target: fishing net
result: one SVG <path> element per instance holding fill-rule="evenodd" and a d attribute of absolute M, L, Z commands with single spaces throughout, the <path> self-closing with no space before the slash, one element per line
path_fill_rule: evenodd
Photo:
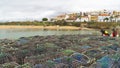
<path fill-rule="evenodd" d="M 70 50 L 69 49 L 67 50 L 62 51 L 64 55 L 67 55 L 68 56 L 74 53 L 76 51 Z"/>
<path fill-rule="evenodd" d="M 32 68 L 43 68 L 45 67 L 41 64 L 37 64 Z"/>
<path fill-rule="evenodd" d="M 79 53 L 75 53 L 71 55 L 72 59 L 73 57 L 74 59 L 79 61 L 79 63 L 84 64 L 82 65 L 88 64 L 89 60 L 90 59 L 86 56 Z"/>
<path fill-rule="evenodd" d="M 47 62 L 46 60 L 45 66 L 49 68 L 54 68 L 56 63 L 50 60 L 48 60 Z"/>
<path fill-rule="evenodd" d="M 89 49 L 91 50 L 87 50 L 83 53 L 86 55 L 90 58 L 93 59 L 94 58 L 98 58 L 96 59 L 101 58 L 102 54 L 102 51 L 98 49 Z"/>
<path fill-rule="evenodd" d="M 62 63 L 62 58 L 57 58 L 52 60 L 55 62 L 56 63 Z"/>
<path fill-rule="evenodd" d="M 113 61 L 109 56 L 105 56 L 101 58 L 102 59 L 97 60 L 97 64 L 96 68 L 111 68 L 111 67 L 113 63 Z"/>

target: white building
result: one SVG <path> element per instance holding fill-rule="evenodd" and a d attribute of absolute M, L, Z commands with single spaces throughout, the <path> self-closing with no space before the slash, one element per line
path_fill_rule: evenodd
<path fill-rule="evenodd" d="M 77 22 L 86 22 L 84 21 L 88 22 L 89 21 L 89 17 L 87 16 L 83 16 L 80 18 L 78 18 L 74 21 Z"/>
<path fill-rule="evenodd" d="M 106 14 L 100 14 L 98 17 L 98 22 L 110 22 L 110 15 Z M 105 20 L 106 17 L 108 20 Z"/>
<path fill-rule="evenodd" d="M 115 17 L 111 20 L 114 22 L 120 22 L 120 16 L 116 17 Z"/>
<path fill-rule="evenodd" d="M 86 22 L 84 21 L 88 22 L 89 21 L 89 17 L 88 16 L 84 16 L 82 17 L 81 18 L 81 22 Z"/>
<path fill-rule="evenodd" d="M 82 19 L 78 18 L 74 21 L 77 22 L 81 22 L 81 20 Z"/>

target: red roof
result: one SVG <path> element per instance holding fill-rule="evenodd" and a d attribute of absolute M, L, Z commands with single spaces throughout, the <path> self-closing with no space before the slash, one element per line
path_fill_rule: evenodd
<path fill-rule="evenodd" d="M 109 16 L 109 14 L 99 14 L 99 16 Z"/>

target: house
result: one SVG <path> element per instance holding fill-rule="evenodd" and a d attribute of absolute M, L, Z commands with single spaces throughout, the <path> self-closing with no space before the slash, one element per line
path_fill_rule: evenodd
<path fill-rule="evenodd" d="M 120 22 L 120 15 L 119 15 L 116 22 Z"/>
<path fill-rule="evenodd" d="M 100 15 L 98 14 L 100 13 L 96 11 L 94 12 L 90 12 L 89 15 L 96 16 Z"/>
<path fill-rule="evenodd" d="M 68 19 L 67 17 L 65 21 L 68 22 L 75 22 L 75 21 L 77 18 L 77 13 L 72 13 L 74 14 L 68 14 Z"/>
<path fill-rule="evenodd" d="M 65 20 L 70 17 L 66 14 L 62 14 L 62 15 L 57 16 L 54 18 L 52 18 L 53 23 L 54 21 Z"/>
<path fill-rule="evenodd" d="M 102 13 L 104 14 L 99 14 L 98 18 L 98 22 L 110 22 L 110 15 L 108 14 Z"/>
<path fill-rule="evenodd" d="M 97 22 L 98 20 L 98 16 L 96 15 L 91 15 L 90 17 L 90 21 Z"/>
<path fill-rule="evenodd" d="M 120 11 L 113 11 L 113 17 L 112 21 L 115 22 L 120 22 Z"/>
<path fill-rule="evenodd" d="M 81 20 L 82 19 L 78 18 L 74 21 L 77 22 L 81 22 Z"/>
<path fill-rule="evenodd" d="M 70 17 L 65 20 L 67 22 L 76 22 L 74 21 L 78 18 L 76 17 Z"/>
<path fill-rule="evenodd" d="M 112 21 L 115 22 L 120 22 L 120 15 L 117 15 L 113 17 Z"/>
<path fill-rule="evenodd" d="M 103 10 L 101 11 L 102 10 L 99 11 L 85 12 L 74 13 L 68 14 L 63 14 L 55 17 L 51 19 L 54 21 L 63 20 L 65 20 L 67 22 L 86 22 L 84 21 L 89 22 L 89 21 L 96 22 L 119 22 L 120 20 L 120 11 L 111 11 Z"/>
<path fill-rule="evenodd" d="M 120 11 L 113 11 L 113 15 L 116 15 L 114 16 L 119 15 L 120 15 Z"/>
<path fill-rule="evenodd" d="M 89 21 L 89 17 L 87 16 L 81 16 L 81 17 L 76 19 L 75 22 L 88 22 Z"/>

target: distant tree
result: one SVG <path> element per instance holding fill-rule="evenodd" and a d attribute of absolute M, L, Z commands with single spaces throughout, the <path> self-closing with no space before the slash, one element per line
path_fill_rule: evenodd
<path fill-rule="evenodd" d="M 42 21 L 48 21 L 48 18 L 43 18 Z"/>
<path fill-rule="evenodd" d="M 108 22 L 109 18 L 105 17 L 107 18 L 103 18 L 105 19 L 103 20 Z"/>

